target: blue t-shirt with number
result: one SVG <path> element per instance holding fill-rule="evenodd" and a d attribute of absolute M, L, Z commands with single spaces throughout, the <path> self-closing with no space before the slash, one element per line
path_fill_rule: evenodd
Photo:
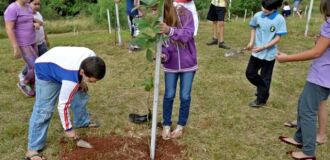
<path fill-rule="evenodd" d="M 285 18 L 276 11 L 268 15 L 265 15 L 264 12 L 260 11 L 261 12 L 256 13 L 249 23 L 250 26 L 256 30 L 255 38 L 254 47 L 261 47 L 269 43 L 270 42 L 278 35 L 282 36 L 287 34 L 287 30 L 286 25 Z M 252 53 L 253 56 L 259 59 L 270 61 L 274 60 L 277 53 L 277 45 L 275 45 L 256 53 Z"/>

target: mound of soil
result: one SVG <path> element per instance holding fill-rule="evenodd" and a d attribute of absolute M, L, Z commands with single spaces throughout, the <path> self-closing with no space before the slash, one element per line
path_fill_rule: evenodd
<path fill-rule="evenodd" d="M 76 147 L 72 142 L 68 142 L 64 140 L 64 139 L 60 142 L 63 148 L 61 152 L 60 156 L 62 160 L 146 160 L 150 159 L 150 137 L 138 138 L 118 136 L 119 135 L 110 135 L 106 137 L 93 137 L 83 138 L 86 140 L 94 147 L 91 149 L 87 149 Z M 155 159 L 160 160 L 179 160 L 184 159 L 185 153 L 185 146 L 180 145 L 174 140 L 170 140 L 164 141 L 161 137 L 157 137 L 156 154 Z"/>

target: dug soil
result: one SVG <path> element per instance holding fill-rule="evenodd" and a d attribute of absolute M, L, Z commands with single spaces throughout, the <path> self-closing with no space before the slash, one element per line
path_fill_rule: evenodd
<path fill-rule="evenodd" d="M 60 154 L 61 160 L 146 160 L 150 159 L 150 137 L 139 138 L 118 136 L 119 135 L 111 135 L 104 137 L 93 137 L 83 138 L 86 140 L 94 147 L 91 149 L 87 149 L 76 147 L 73 142 L 69 142 L 63 139 L 60 143 L 63 149 Z M 186 154 L 185 150 L 185 146 L 178 144 L 176 140 L 169 140 L 165 141 L 161 138 L 157 136 L 156 153 L 155 160 L 183 160 Z"/>

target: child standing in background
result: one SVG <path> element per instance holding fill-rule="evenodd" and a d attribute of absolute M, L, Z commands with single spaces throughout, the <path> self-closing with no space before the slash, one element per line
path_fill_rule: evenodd
<path fill-rule="evenodd" d="M 291 9 L 288 1 L 284 1 L 284 7 L 283 5 L 282 15 L 285 17 L 289 17 L 291 14 Z"/>
<path fill-rule="evenodd" d="M 279 14 L 277 9 L 282 5 L 282 0 L 262 0 L 262 10 L 254 15 L 249 24 L 252 28 L 249 45 L 248 43 L 247 48 L 252 50 L 252 54 L 248 63 L 246 71 L 246 76 L 250 83 L 257 87 L 256 99 L 248 104 L 251 107 L 255 107 L 257 108 L 266 105 L 267 101 L 269 97 L 269 93 L 274 64 L 275 64 L 275 58 L 277 51 L 277 44 L 280 40 L 283 35 L 287 34 L 287 32 L 285 20 L 282 15 Z"/>
<path fill-rule="evenodd" d="M 320 7 L 321 12 L 324 16 L 325 21 L 321 28 L 320 35 L 321 35 L 316 44 L 312 49 L 301 52 L 293 55 L 289 55 L 279 52 L 276 58 L 280 62 L 303 61 L 308 60 L 315 59 L 311 65 L 307 78 L 307 81 L 301 94 L 298 103 L 298 107 L 297 130 L 293 138 L 286 137 L 282 136 L 279 137 L 280 140 L 288 144 L 290 144 L 303 149 L 300 151 L 290 152 L 292 158 L 299 159 L 316 159 L 316 129 L 317 115 L 320 108 L 320 104 L 327 100 L 330 94 L 330 46 L 330 1 L 326 0 L 321 0 Z"/>
<path fill-rule="evenodd" d="M 164 140 L 181 137 L 183 133 L 183 129 L 187 122 L 189 114 L 191 99 L 191 89 L 195 73 L 198 67 L 197 62 L 196 50 L 194 38 L 194 22 L 192 13 L 189 10 L 182 6 L 174 7 L 173 0 L 166 0 L 164 3 L 164 23 L 159 24 L 161 33 L 169 35 L 169 40 L 163 44 L 162 53 L 162 61 L 165 73 L 165 92 L 163 102 L 163 128 L 162 137 Z M 171 127 L 172 122 L 171 119 L 178 78 L 180 81 L 180 101 L 179 118 L 176 129 L 171 132 Z"/>
<path fill-rule="evenodd" d="M 34 63 L 37 56 L 35 41 L 35 36 L 36 38 L 33 22 L 34 21 L 32 9 L 28 2 L 31 0 L 15 0 L 17 1 L 12 1 L 5 11 L 4 15 L 6 30 L 8 37 L 13 48 L 15 58 L 19 58 L 22 57 L 28 66 L 28 70 L 24 80 L 17 83 L 18 88 L 27 96 L 33 97 L 35 93 L 31 86 L 34 86 Z"/>

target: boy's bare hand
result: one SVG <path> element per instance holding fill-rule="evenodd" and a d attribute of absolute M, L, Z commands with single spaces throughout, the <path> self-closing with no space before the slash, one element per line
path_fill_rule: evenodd
<path fill-rule="evenodd" d="M 87 92 L 88 90 L 88 85 L 84 82 L 82 81 L 80 84 L 79 89 L 84 92 Z"/>
<path fill-rule="evenodd" d="M 257 53 L 265 49 L 262 45 L 261 47 L 255 47 L 251 50 L 255 53 Z"/>
<path fill-rule="evenodd" d="M 281 63 L 289 61 L 288 60 L 288 55 L 282 52 L 278 51 L 278 54 L 276 56 L 276 60 Z"/>
<path fill-rule="evenodd" d="M 65 131 L 65 133 L 66 137 L 70 138 L 74 138 L 78 136 L 77 135 L 74 130 L 69 130 L 71 131 Z"/>
<path fill-rule="evenodd" d="M 251 50 L 253 48 L 253 44 L 250 42 L 246 47 L 247 50 Z"/>

